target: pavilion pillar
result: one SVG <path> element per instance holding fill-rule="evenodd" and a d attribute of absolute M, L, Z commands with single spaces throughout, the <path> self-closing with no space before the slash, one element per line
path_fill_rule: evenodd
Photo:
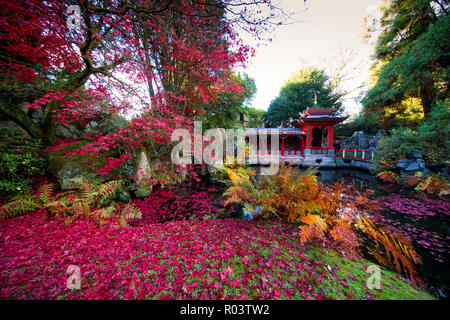
<path fill-rule="evenodd" d="M 305 142 L 304 136 L 301 135 L 300 137 L 301 141 L 301 155 L 304 156 Z"/>
<path fill-rule="evenodd" d="M 308 126 L 307 143 L 306 148 L 310 148 L 311 143 L 310 139 L 311 141 L 311 126 Z"/>
<path fill-rule="evenodd" d="M 328 127 L 328 148 L 332 148 L 332 127 L 334 126 L 330 125 Z"/>
<path fill-rule="evenodd" d="M 285 137 L 282 137 L 282 146 L 281 155 L 284 156 L 284 149 L 285 141 Z"/>
<path fill-rule="evenodd" d="M 307 127 L 306 130 L 306 134 L 304 144 L 304 148 L 308 148 L 309 131 L 309 127 Z"/>
<path fill-rule="evenodd" d="M 334 150 L 334 125 L 332 125 L 332 129 L 331 142 L 332 143 L 331 146 Z"/>
<path fill-rule="evenodd" d="M 264 141 L 265 136 L 264 131 L 264 122 L 262 122 L 262 136 L 260 137 L 261 141 L 262 142 L 260 142 L 262 146 L 260 147 L 262 148 L 261 153 L 263 155 L 265 155 L 265 151 L 264 148 L 265 150 Z"/>

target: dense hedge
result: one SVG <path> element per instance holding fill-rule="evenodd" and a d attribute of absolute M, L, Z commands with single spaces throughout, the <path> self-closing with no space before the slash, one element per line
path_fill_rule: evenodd
<path fill-rule="evenodd" d="M 39 151 L 42 147 L 42 143 L 39 139 L 34 139 L 27 135 L 23 129 L 3 126 L 0 129 L 0 198 L 11 197 L 19 193 L 27 190 L 32 179 L 36 174 L 44 174 L 46 165 L 46 160 L 41 155 Z"/>

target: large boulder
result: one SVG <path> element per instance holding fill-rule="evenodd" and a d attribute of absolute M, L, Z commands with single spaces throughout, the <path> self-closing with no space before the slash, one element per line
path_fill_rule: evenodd
<path fill-rule="evenodd" d="M 410 160 L 405 158 L 406 159 L 400 159 L 397 163 L 397 168 L 405 170 L 403 169 L 406 169 L 410 164 Z"/>
<path fill-rule="evenodd" d="M 344 149 L 355 149 L 374 150 L 379 142 L 385 135 L 384 131 L 380 130 L 374 136 L 370 135 L 361 131 L 355 131 L 351 137 L 349 137 L 343 141 L 341 141 L 341 147 Z"/>
<path fill-rule="evenodd" d="M 85 134 L 95 133 L 99 132 L 100 126 L 100 124 L 96 121 L 90 121 L 85 127 L 81 127 L 71 124 L 73 125 L 58 125 L 56 128 L 55 134 L 60 137 L 62 137 L 72 139 L 78 139 L 82 138 Z"/>
<path fill-rule="evenodd" d="M 56 128 L 55 132 L 56 136 L 72 139 L 79 139 L 82 135 L 82 131 L 77 128 L 73 125 L 65 126 L 67 125 L 58 125 Z"/>
<path fill-rule="evenodd" d="M 22 102 L 18 104 L 17 107 L 25 113 L 28 113 L 29 109 L 27 106 L 29 103 L 30 102 Z"/>
<path fill-rule="evenodd" d="M 72 189 L 76 187 L 77 183 L 81 183 L 85 178 L 83 171 L 80 165 L 76 162 L 68 162 L 63 165 L 61 169 L 57 172 L 56 176 L 58 180 L 62 190 L 67 190 Z"/>
<path fill-rule="evenodd" d="M 43 116 L 43 110 L 41 109 L 34 109 L 32 113 L 32 119 L 35 123 L 40 124 L 42 122 Z"/>
<path fill-rule="evenodd" d="M 379 130 L 375 135 L 368 139 L 368 141 L 367 145 L 365 149 L 374 150 L 378 144 L 381 139 L 385 137 L 385 133 L 383 130 Z"/>
<path fill-rule="evenodd" d="M 86 133 L 94 133 L 98 132 L 99 127 L 99 123 L 95 121 L 91 121 L 91 122 L 87 124 L 83 131 Z"/>

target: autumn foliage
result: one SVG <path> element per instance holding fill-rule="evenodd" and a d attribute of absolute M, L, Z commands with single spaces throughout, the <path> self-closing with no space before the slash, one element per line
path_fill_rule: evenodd
<path fill-rule="evenodd" d="M 37 210 L 45 213 L 48 218 L 57 217 L 64 217 L 66 223 L 70 223 L 79 219 L 85 220 L 90 219 L 94 221 L 100 226 L 107 224 L 114 227 L 127 226 L 129 221 L 142 218 L 142 212 L 132 204 L 119 203 L 115 201 L 118 193 L 119 189 L 123 187 L 123 181 L 119 180 L 102 183 L 96 183 L 84 181 L 73 186 L 74 190 L 59 192 L 55 190 L 55 186 L 51 183 L 41 185 L 37 191 L 33 194 L 23 194 L 12 198 L 10 202 L 0 207 L 0 219 L 5 219 L 29 213 Z"/>
<path fill-rule="evenodd" d="M 390 233 L 384 228 L 376 228 L 374 224 L 370 219 L 363 217 L 362 220 L 362 229 L 375 243 L 377 248 L 368 248 L 369 252 L 375 257 L 380 264 L 404 274 L 410 279 L 419 284 L 423 284 L 423 282 L 419 276 L 414 266 L 422 263 L 421 257 L 415 251 L 411 243 L 399 235 L 394 235 Z"/>
<path fill-rule="evenodd" d="M 226 6 L 216 2 L 172 1 L 59 1 L 22 0 L 18 1 L 1 1 L 0 8 L 0 49 L 2 53 L 0 60 L 0 113 L 20 126 L 32 137 L 42 140 L 46 148 L 59 143 L 56 133 L 58 127 L 77 126 L 83 128 L 91 122 L 108 115 L 126 115 L 130 120 L 116 130 L 105 130 L 81 137 L 89 142 L 75 154 L 99 157 L 109 154 L 108 164 L 102 172 L 107 173 L 121 165 L 129 155 L 144 147 L 154 150 L 171 142 L 170 137 L 174 129 L 191 128 L 193 120 L 203 114 L 202 106 L 215 101 L 222 92 L 239 93 L 244 89 L 231 78 L 233 67 L 244 65 L 251 53 L 250 48 L 242 43 L 233 27 L 240 19 L 230 19 L 226 13 Z M 168 154 L 160 151 L 154 152 L 166 162 Z M 71 5 L 79 12 L 79 16 L 68 10 Z M 245 4 L 237 3 L 232 10 L 240 9 Z M 250 14 L 242 12 L 241 19 Z M 43 117 L 35 122 L 37 116 Z"/>
<path fill-rule="evenodd" d="M 236 179 L 236 172 L 230 171 L 233 185 L 226 190 L 227 203 L 239 203 L 243 205 L 249 203 L 254 208 L 260 206 L 263 217 L 275 216 L 292 223 L 300 223 L 298 233 L 301 243 L 315 242 L 336 247 L 345 255 L 354 258 L 362 257 L 362 248 L 368 248 L 369 253 L 381 264 L 403 273 L 415 282 L 421 282 L 413 266 L 421 262 L 420 258 L 408 241 L 399 236 L 390 234 L 382 228 L 377 228 L 371 220 L 370 215 L 380 209 L 378 204 L 368 199 L 369 190 L 364 193 L 359 192 L 353 185 L 345 185 L 342 181 L 330 186 L 317 181 L 314 168 L 303 172 L 289 166 L 281 165 L 279 174 L 267 177 L 262 177 L 258 180 L 249 175 L 240 175 L 241 179 Z M 383 247 L 384 253 L 371 248 L 373 241 L 378 248 Z"/>
<path fill-rule="evenodd" d="M 391 171 L 384 171 L 380 173 L 376 176 L 384 181 L 392 183 L 400 183 L 400 182 L 395 173 Z"/>
<path fill-rule="evenodd" d="M 424 192 L 442 197 L 448 196 L 450 193 L 450 183 L 443 178 L 436 175 L 429 175 L 425 176 L 421 174 L 419 175 L 407 177 L 406 179 L 401 179 L 397 174 L 392 171 L 384 171 L 376 175 L 377 177 L 386 182 L 400 184 L 405 184 L 410 187 L 414 187 L 415 190 L 419 192 Z"/>

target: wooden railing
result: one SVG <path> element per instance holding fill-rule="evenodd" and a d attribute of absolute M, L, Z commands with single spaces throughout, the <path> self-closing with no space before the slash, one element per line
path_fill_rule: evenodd
<path fill-rule="evenodd" d="M 373 160 L 374 153 L 372 150 L 368 150 L 348 149 L 342 149 L 338 150 L 335 150 L 335 158 L 352 159 L 371 161 Z"/>
<path fill-rule="evenodd" d="M 345 149 L 335 149 L 334 152 L 335 158 L 352 159 L 368 161 L 372 161 L 374 153 L 372 150 Z M 265 149 L 264 151 L 260 150 L 256 150 L 256 154 L 260 156 L 267 155 L 277 155 L 282 156 L 282 150 L 277 150 Z M 311 154 L 322 155 L 328 155 L 331 149 L 327 148 L 315 148 L 311 150 Z M 284 150 L 284 156 L 303 156 L 302 151 L 300 150 Z"/>

